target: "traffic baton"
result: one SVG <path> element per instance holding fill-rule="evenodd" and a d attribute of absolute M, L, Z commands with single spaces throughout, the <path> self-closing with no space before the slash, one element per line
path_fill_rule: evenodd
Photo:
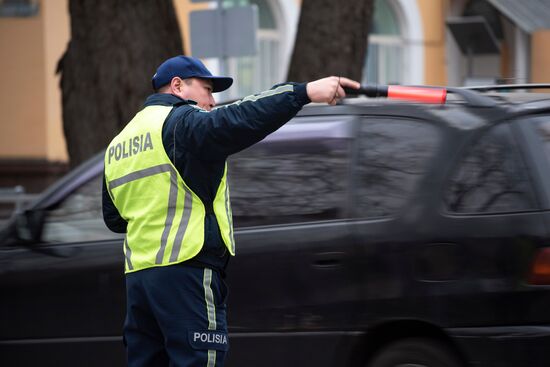
<path fill-rule="evenodd" d="M 393 85 L 365 85 L 358 89 L 348 87 L 344 87 L 345 94 L 356 95 L 364 95 L 368 97 L 385 97 L 391 99 L 396 99 L 412 101 L 424 103 L 429 103 L 444 104 L 446 100 L 447 92 L 446 88 L 426 87 L 405 86 Z"/>

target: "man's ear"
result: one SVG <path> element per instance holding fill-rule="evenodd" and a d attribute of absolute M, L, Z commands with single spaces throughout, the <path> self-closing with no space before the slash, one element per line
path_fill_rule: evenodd
<path fill-rule="evenodd" d="M 172 78 L 170 85 L 172 93 L 177 95 L 183 92 L 182 89 L 184 83 L 183 83 L 182 79 L 178 77 L 173 77 L 175 78 Z"/>

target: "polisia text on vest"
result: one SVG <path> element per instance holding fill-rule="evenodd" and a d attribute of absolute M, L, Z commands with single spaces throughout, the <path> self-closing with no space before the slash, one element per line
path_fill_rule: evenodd
<path fill-rule="evenodd" d="M 121 159 L 127 158 L 153 148 L 150 132 L 145 133 L 116 144 L 115 146 L 110 146 L 108 153 L 108 163 L 111 163 L 111 159 L 113 158 L 117 161 Z"/>

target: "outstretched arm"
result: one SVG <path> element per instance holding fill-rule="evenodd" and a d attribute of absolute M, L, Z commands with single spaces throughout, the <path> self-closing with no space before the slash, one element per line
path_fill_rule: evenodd
<path fill-rule="evenodd" d="M 305 84 L 288 83 L 276 86 L 272 89 L 253 96 L 249 96 L 238 102 L 215 109 L 209 112 L 189 106 L 185 106 L 185 111 L 180 118 L 186 122 L 178 125 L 182 128 L 176 132 L 178 143 L 205 159 L 223 159 L 254 144 L 276 130 L 296 115 L 305 104 L 312 102 L 336 104 L 338 100 L 345 97 L 344 87 L 359 88 L 360 84 L 347 78 L 334 76 L 321 79 Z"/>

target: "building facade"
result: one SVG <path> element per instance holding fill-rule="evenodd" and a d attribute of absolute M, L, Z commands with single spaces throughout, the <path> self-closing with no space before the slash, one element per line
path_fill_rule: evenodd
<path fill-rule="evenodd" d="M 461 86 L 470 84 L 499 83 L 550 82 L 550 2 L 546 0 L 525 0 L 520 2 L 512 0 L 375 0 L 375 11 L 367 56 L 365 60 L 363 83 Z M 61 97 L 56 66 L 70 39 L 70 21 L 68 13 L 68 0 L 0 0 L 0 81 L 0 104 L 3 115 L 0 124 L 0 187 L 23 183 L 32 191 L 40 190 L 66 168 L 67 156 L 61 118 Z M 225 68 L 236 80 L 235 87 L 222 99 L 233 99 L 264 89 L 285 80 L 298 22 L 301 0 L 224 0 L 224 6 L 257 5 L 259 14 L 258 53 L 255 57 L 228 58 Z M 464 46 L 448 25 L 454 20 L 469 21 L 473 17 L 481 17 L 496 46 L 491 53 L 464 52 Z M 173 0 L 183 35 L 185 52 L 190 55 L 189 16 L 191 11 L 216 7 L 216 2 L 192 2 L 188 0 Z M 205 59 L 206 64 L 214 71 L 218 71 L 220 65 L 216 59 Z"/>

